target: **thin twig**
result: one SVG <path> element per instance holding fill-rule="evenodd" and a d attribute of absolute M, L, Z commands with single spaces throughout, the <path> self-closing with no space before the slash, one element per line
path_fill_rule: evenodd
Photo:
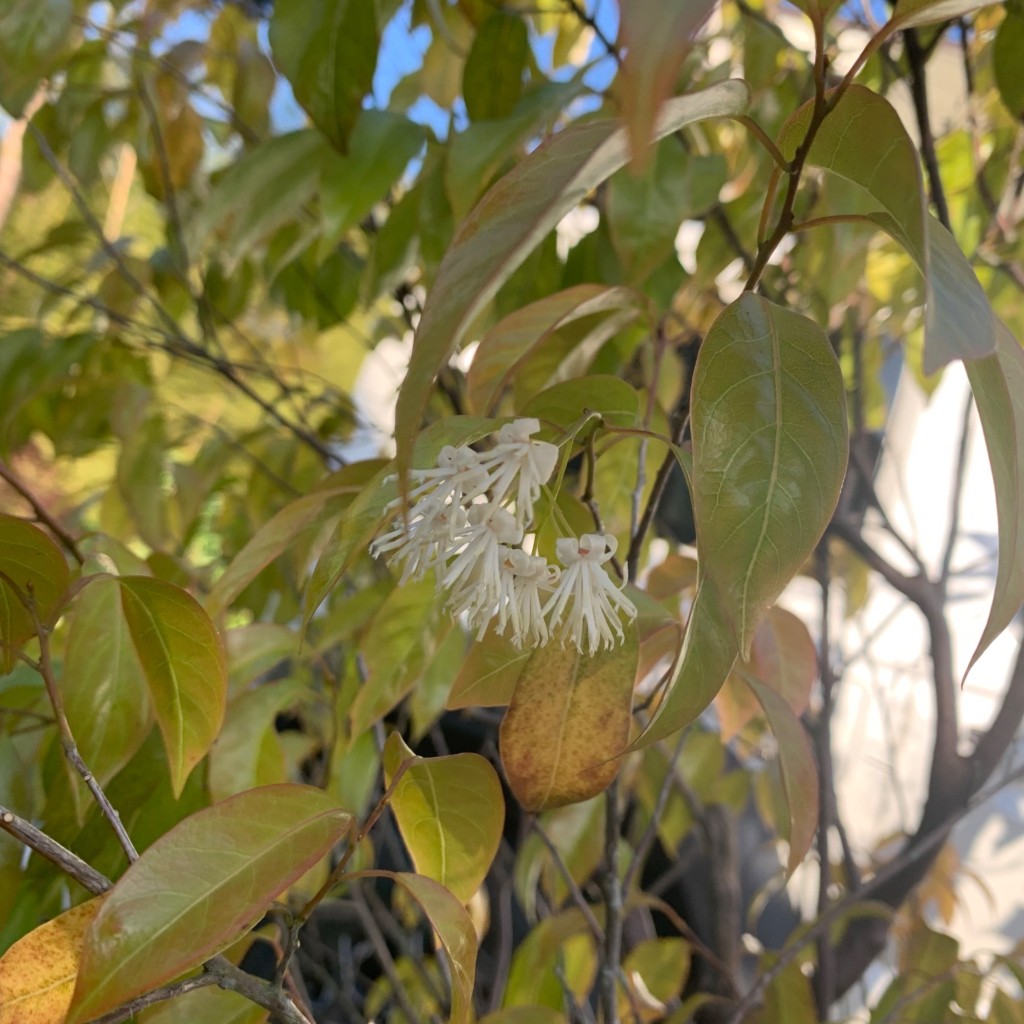
<path fill-rule="evenodd" d="M 17 476 L 13 470 L 0 460 L 0 477 L 18 493 L 31 507 L 38 521 L 47 527 L 50 531 L 80 565 L 84 564 L 84 557 L 73 537 L 49 513 L 24 482 Z"/>
<path fill-rule="evenodd" d="M 604 940 L 604 931 L 594 914 L 590 906 L 556 847 L 537 817 L 533 817 L 531 822 L 534 830 L 548 851 L 556 868 L 564 881 L 575 904 L 581 913 L 595 941 L 599 946 Z"/>

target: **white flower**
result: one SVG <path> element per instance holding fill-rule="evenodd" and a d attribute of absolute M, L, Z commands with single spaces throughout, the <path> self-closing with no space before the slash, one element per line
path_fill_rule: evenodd
<path fill-rule="evenodd" d="M 518 483 L 514 495 L 516 520 L 521 526 L 525 525 L 540 494 L 541 486 L 550 478 L 558 459 L 558 447 L 551 443 L 531 440 L 531 435 L 541 428 L 536 418 L 522 418 L 505 425 L 499 430 L 497 444 L 489 451 L 480 455 L 480 466 L 488 473 L 488 490 L 493 501 L 503 504 L 509 497 L 518 476 Z"/>
<path fill-rule="evenodd" d="M 503 546 L 520 544 L 524 533 L 509 511 L 491 502 L 471 506 L 468 511 L 466 526 L 459 534 L 456 541 L 461 547 L 443 577 L 443 586 L 452 590 L 448 603 L 453 615 L 465 614 L 469 625 L 483 629 L 497 610 L 502 594 L 501 568 Z"/>
<path fill-rule="evenodd" d="M 453 537 L 458 536 L 466 526 L 467 518 L 465 510 L 458 504 L 444 504 L 417 512 L 413 509 L 408 520 L 401 516 L 397 525 L 374 540 L 369 547 L 374 556 L 385 555 L 388 566 L 405 563 L 399 584 L 421 579 L 429 570 L 443 566 L 452 551 Z"/>
<path fill-rule="evenodd" d="M 577 649 L 592 655 L 602 646 L 609 648 L 625 639 L 620 617 L 623 613 L 630 620 L 638 614 L 636 608 L 609 576 L 603 565 L 614 555 L 618 543 L 614 537 L 601 534 L 586 534 L 579 538 L 559 538 L 555 544 L 558 557 L 566 567 L 562 572 L 557 587 L 543 608 L 553 632 L 560 623 L 562 639 L 570 635 Z"/>
<path fill-rule="evenodd" d="M 526 644 L 534 647 L 547 644 L 550 633 L 542 610 L 541 593 L 551 593 L 559 576 L 558 568 L 548 563 L 543 557 L 528 555 L 523 549 L 501 548 L 501 591 L 498 607 L 498 624 L 496 632 L 503 636 L 507 626 L 511 623 L 513 644 L 518 648 Z"/>

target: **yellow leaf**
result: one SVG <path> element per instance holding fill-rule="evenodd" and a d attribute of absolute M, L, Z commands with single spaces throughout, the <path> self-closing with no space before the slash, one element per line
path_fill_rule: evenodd
<path fill-rule="evenodd" d="M 99 909 L 105 897 L 100 896 L 77 906 L 35 929 L 10 947 L 0 960 L 0 1024 L 63 1024 L 77 976 L 83 936 Z"/>

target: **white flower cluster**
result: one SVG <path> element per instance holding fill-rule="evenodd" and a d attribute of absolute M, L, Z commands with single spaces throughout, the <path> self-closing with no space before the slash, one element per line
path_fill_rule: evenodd
<path fill-rule="evenodd" d="M 481 638 L 492 621 L 499 636 L 508 632 L 515 647 L 545 645 L 552 636 L 570 640 L 581 652 L 591 653 L 625 639 L 621 617 L 635 618 L 636 608 L 609 576 L 605 566 L 617 550 L 615 537 L 597 533 L 557 540 L 556 548 L 563 570 L 522 549 L 524 534 L 542 487 L 550 477 L 558 460 L 558 446 L 531 438 L 540 429 L 537 419 L 519 419 L 500 428 L 495 446 L 483 453 L 466 446 L 442 448 L 435 468 L 411 471 L 410 510 L 371 544 L 371 554 L 384 556 L 390 566 L 402 565 L 400 583 L 419 579 L 433 569 L 452 615 L 462 615 Z M 400 505 L 397 498 L 388 508 Z"/>

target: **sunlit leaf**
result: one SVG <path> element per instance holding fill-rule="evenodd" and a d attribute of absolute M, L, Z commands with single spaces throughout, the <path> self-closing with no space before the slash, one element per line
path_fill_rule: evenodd
<path fill-rule="evenodd" d="M 504 800 L 498 775 L 488 761 L 480 755 L 467 753 L 425 759 L 415 757 L 397 732 L 390 736 L 384 750 L 385 782 L 388 786 L 403 762 L 409 761 L 391 797 L 390 806 L 418 874 L 432 878 L 446 887 L 464 904 L 468 903 L 483 881 L 500 844 L 504 822 Z"/>
<path fill-rule="evenodd" d="M 588 657 L 571 646 L 559 647 L 555 642 L 535 650 L 524 666 L 500 730 L 501 757 L 510 786 L 524 809 L 535 811 L 585 800 L 603 791 L 616 776 L 621 753 L 628 742 L 631 717 L 632 692 L 636 675 L 639 651 L 636 629 L 629 627 L 623 644 Z"/>
<path fill-rule="evenodd" d="M 63 1024 L 70 1004 L 78 970 L 83 936 L 99 910 L 105 897 L 101 896 L 79 905 L 36 928 L 13 945 L 0 958 L 0 1024 Z"/>
<path fill-rule="evenodd" d="M 780 695 L 753 676 L 743 673 L 743 679 L 753 691 L 762 707 L 778 743 L 778 756 L 789 815 L 789 829 L 786 837 L 789 844 L 788 875 L 792 873 L 801 862 L 813 843 L 818 823 L 818 799 L 819 785 L 817 768 L 809 738 L 799 718 Z"/>
<path fill-rule="evenodd" d="M 404 474 L 411 465 L 411 444 L 438 371 L 464 340 L 471 324 L 502 285 L 548 232 L 594 187 L 627 162 L 628 156 L 627 134 L 611 121 L 599 121 L 570 127 L 546 141 L 489 190 L 459 229 L 429 294 L 418 328 L 408 371 L 400 392 L 396 411 L 397 469 Z M 747 104 L 747 88 L 739 81 L 728 81 L 691 96 L 677 98 L 666 104 L 655 129 L 659 137 L 700 119 L 738 112 Z"/>
<path fill-rule="evenodd" d="M 86 934 L 78 980 L 66 1024 L 81 1024 L 195 967 L 248 931 L 260 918 L 271 901 L 329 851 L 350 828 L 352 818 L 319 790 L 304 786 L 283 785 L 248 791 L 190 816 L 157 840 L 118 881 Z"/>
<path fill-rule="evenodd" d="M 362 108 L 362 100 L 371 89 L 379 46 L 378 5 L 357 0 L 292 0 L 276 6 L 270 24 L 269 35 L 274 61 L 291 83 L 296 98 L 327 138 L 342 152 L 348 151 L 349 136 Z"/>
<path fill-rule="evenodd" d="M 965 366 L 982 425 L 993 476 L 998 524 L 998 564 L 991 610 L 980 640 L 968 666 L 968 671 L 996 637 L 1009 624 L 1024 602 L 1024 420 L 1024 352 L 1018 342 L 1003 325 L 998 324 L 997 353 L 986 358 L 967 362 Z"/>
<path fill-rule="evenodd" d="M 645 303 L 641 295 L 631 289 L 590 284 L 582 284 L 548 296 L 506 316 L 481 339 L 467 377 L 467 397 L 470 405 L 475 411 L 492 413 L 504 389 L 509 386 L 515 373 L 524 360 L 547 343 L 555 331 L 586 316 L 631 311 L 636 315 L 642 314 Z"/>
<path fill-rule="evenodd" d="M 121 587 L 115 579 L 99 579 L 91 582 L 76 597 L 71 616 L 63 671 L 60 680 L 66 715 L 84 762 L 101 785 L 105 785 L 134 755 L 145 739 L 153 720 L 153 712 L 142 667 L 123 612 Z"/>
<path fill-rule="evenodd" d="M 846 469 L 848 443 L 844 384 L 837 360 L 825 332 L 810 320 L 748 292 L 720 314 L 703 342 L 694 372 L 692 388 L 693 471 L 692 492 L 702 570 L 714 579 L 742 653 L 747 656 L 757 624 L 816 546 L 835 508 Z"/>
<path fill-rule="evenodd" d="M 9 673 L 16 663 L 18 651 L 24 643 L 36 634 L 35 617 L 43 625 L 49 625 L 62 599 L 69 580 L 69 573 L 65 557 L 55 543 L 42 530 L 23 520 L 0 513 L 0 570 L 8 579 L 0 578 L 0 673 Z M 32 604 L 32 612 L 25 606 L 26 599 Z"/>
<path fill-rule="evenodd" d="M 524 666 L 531 653 L 529 650 L 519 650 L 507 639 L 491 633 L 472 645 L 452 686 L 446 702 L 446 707 L 451 710 L 469 707 L 505 706 L 509 703 Z"/>
<path fill-rule="evenodd" d="M 922 25 L 954 20 L 963 15 L 990 4 L 993 0 L 899 0 L 892 15 L 892 24 L 902 29 Z"/>
<path fill-rule="evenodd" d="M 625 52 L 617 83 L 629 136 L 633 163 L 636 168 L 645 167 L 651 154 L 649 148 L 659 111 L 676 86 L 680 67 L 692 44 L 692 37 L 714 7 L 714 0 L 687 0 L 668 4 L 660 0 L 631 0 L 621 6 L 620 40 Z"/>
<path fill-rule="evenodd" d="M 194 598 L 182 589 L 166 582 L 146 577 L 125 576 L 118 579 L 122 591 L 121 600 L 130 635 L 141 665 L 167 752 L 173 788 L 179 794 L 189 774 L 209 749 L 220 729 L 224 714 L 227 682 L 225 653 L 220 638 L 206 613 Z"/>

